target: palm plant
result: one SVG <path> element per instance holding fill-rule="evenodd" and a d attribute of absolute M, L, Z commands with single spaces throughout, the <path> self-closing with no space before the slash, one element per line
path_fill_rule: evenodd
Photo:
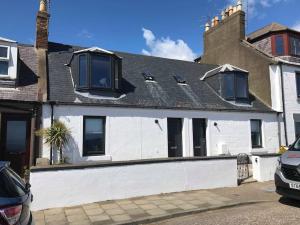
<path fill-rule="evenodd" d="M 64 146 L 68 143 L 69 137 L 71 134 L 70 130 L 69 130 L 63 122 L 56 120 L 54 120 L 53 124 L 48 128 L 41 129 L 36 132 L 36 135 L 39 136 L 43 137 L 45 140 L 45 144 L 48 144 L 54 146 L 59 150 L 60 156 L 60 162 L 63 163 L 63 150 Z"/>

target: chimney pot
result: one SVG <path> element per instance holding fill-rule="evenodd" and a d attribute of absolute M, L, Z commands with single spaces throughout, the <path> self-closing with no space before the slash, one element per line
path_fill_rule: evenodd
<path fill-rule="evenodd" d="M 243 1 L 239 0 L 237 2 L 237 11 L 241 11 L 242 9 L 242 2 Z"/>
<path fill-rule="evenodd" d="M 211 27 L 214 27 L 214 22 L 215 18 L 214 17 L 211 21 Z"/>
<path fill-rule="evenodd" d="M 226 17 L 225 11 L 224 9 L 221 13 L 221 18 L 223 21 Z"/>
<path fill-rule="evenodd" d="M 40 0 L 40 4 L 39 11 L 43 12 L 47 12 L 47 0 Z"/>
<path fill-rule="evenodd" d="M 219 23 L 219 17 L 217 15 L 214 19 L 214 26 L 217 26 Z"/>
<path fill-rule="evenodd" d="M 229 15 L 230 17 L 233 13 L 233 7 L 231 6 L 229 6 Z"/>
<path fill-rule="evenodd" d="M 207 22 L 205 25 L 205 31 L 209 31 L 210 27 L 210 24 Z"/>

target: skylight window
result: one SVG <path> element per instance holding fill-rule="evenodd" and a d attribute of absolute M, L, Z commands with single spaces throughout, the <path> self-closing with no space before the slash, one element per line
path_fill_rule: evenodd
<path fill-rule="evenodd" d="M 184 77 L 177 75 L 175 75 L 174 78 L 178 84 L 186 84 L 186 81 Z"/>
<path fill-rule="evenodd" d="M 148 81 L 155 81 L 155 80 L 154 76 L 150 73 L 149 72 L 145 72 L 141 75 L 143 75 L 145 80 Z"/>

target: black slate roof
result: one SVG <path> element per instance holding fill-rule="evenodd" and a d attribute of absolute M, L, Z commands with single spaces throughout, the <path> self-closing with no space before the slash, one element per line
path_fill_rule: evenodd
<path fill-rule="evenodd" d="M 123 58 L 122 71 L 123 76 L 122 85 L 122 91 L 126 96 L 117 100 L 107 99 L 98 99 L 85 97 L 75 92 L 70 69 L 66 64 L 70 62 L 73 52 L 84 48 L 73 46 L 54 43 L 49 43 L 48 63 L 49 67 L 49 95 L 50 101 L 67 104 L 82 104 L 104 106 L 133 107 L 142 108 L 186 109 L 195 110 L 214 110 L 249 111 L 272 112 L 272 110 L 261 102 L 252 96 L 252 107 L 234 105 L 224 100 L 213 90 L 209 87 L 205 81 L 199 79 L 208 71 L 217 67 L 217 65 L 208 65 L 191 62 L 176 60 L 140 55 L 118 52 L 114 51 L 114 53 Z M 150 72 L 155 78 L 156 82 L 146 82 L 142 74 L 144 72 Z M 176 82 L 173 75 L 179 75 L 185 78 L 187 85 L 181 85 Z"/>
<path fill-rule="evenodd" d="M 37 84 L 38 80 L 37 73 L 37 59 L 36 52 L 34 46 L 26 45 L 18 45 L 19 56 L 18 69 L 19 69 L 18 73 L 19 79 L 16 83 L 10 84 L 5 84 L 9 81 L 1 80 L 0 96 L 0 100 L 21 101 L 30 102 L 34 102 L 38 100 L 37 90 L 38 92 Z"/>

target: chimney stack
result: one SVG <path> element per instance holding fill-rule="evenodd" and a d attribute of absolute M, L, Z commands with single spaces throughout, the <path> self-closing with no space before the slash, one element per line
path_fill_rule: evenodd
<path fill-rule="evenodd" d="M 39 0 L 40 2 L 39 10 L 37 14 L 36 25 L 36 43 L 35 45 L 37 49 L 48 49 L 48 43 L 49 23 L 49 19 L 50 15 L 48 13 L 48 0 Z"/>

